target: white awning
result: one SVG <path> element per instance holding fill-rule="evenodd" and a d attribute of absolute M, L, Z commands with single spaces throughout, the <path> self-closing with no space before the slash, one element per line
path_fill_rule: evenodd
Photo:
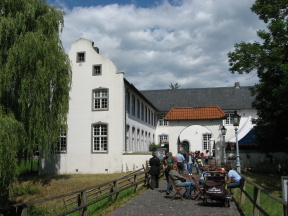
<path fill-rule="evenodd" d="M 238 128 L 238 141 L 242 139 L 254 126 L 251 121 L 252 119 L 250 115 L 249 117 L 246 121 L 242 126 L 239 130 Z M 230 139 L 229 138 L 229 142 L 235 143 L 236 141 L 235 135 L 233 135 L 235 136 Z"/>

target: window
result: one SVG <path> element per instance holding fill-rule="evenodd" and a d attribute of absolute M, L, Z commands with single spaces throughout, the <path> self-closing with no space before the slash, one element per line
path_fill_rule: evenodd
<path fill-rule="evenodd" d="M 168 142 L 168 135 L 164 134 L 160 135 L 159 136 L 159 144 L 163 143 L 164 142 Z"/>
<path fill-rule="evenodd" d="M 137 100 L 137 118 L 141 119 L 140 118 L 140 102 L 138 98 Z"/>
<path fill-rule="evenodd" d="M 130 94 L 128 91 L 126 94 L 126 110 L 129 114 L 130 112 Z"/>
<path fill-rule="evenodd" d="M 135 116 L 135 97 L 133 94 L 132 99 L 132 115 Z"/>
<path fill-rule="evenodd" d="M 223 121 L 225 121 L 225 125 L 229 125 L 233 124 L 233 119 L 232 121 L 234 113 L 230 112 L 232 113 L 226 113 L 226 119 Z"/>
<path fill-rule="evenodd" d="M 101 74 L 101 65 L 93 65 L 92 68 L 92 76 L 102 75 Z"/>
<path fill-rule="evenodd" d="M 159 125 L 162 126 L 168 126 L 168 121 L 164 120 L 165 115 L 159 115 Z"/>
<path fill-rule="evenodd" d="M 55 150 L 58 153 L 66 153 L 67 151 L 67 136 L 66 131 L 65 131 L 61 129 L 59 139 L 59 143 L 58 141 L 57 146 Z"/>
<path fill-rule="evenodd" d="M 93 126 L 93 152 L 107 152 L 108 142 L 108 128 L 106 124 L 96 124 L 94 125 Z"/>
<path fill-rule="evenodd" d="M 85 52 L 79 52 L 78 51 L 77 56 L 76 62 L 85 62 Z"/>
<path fill-rule="evenodd" d="M 211 134 L 203 134 L 203 150 L 209 150 L 210 141 L 211 137 Z"/>
<path fill-rule="evenodd" d="M 128 151 L 130 143 L 130 126 L 128 125 L 126 125 L 126 142 L 125 146 L 124 151 Z"/>
<path fill-rule="evenodd" d="M 107 110 L 108 108 L 108 90 L 106 89 L 98 89 L 93 91 L 93 110 Z"/>
<path fill-rule="evenodd" d="M 145 122 L 147 123 L 148 122 L 148 118 L 147 107 L 145 105 Z"/>
<path fill-rule="evenodd" d="M 141 120 L 144 121 L 144 106 L 142 102 L 141 105 Z"/>

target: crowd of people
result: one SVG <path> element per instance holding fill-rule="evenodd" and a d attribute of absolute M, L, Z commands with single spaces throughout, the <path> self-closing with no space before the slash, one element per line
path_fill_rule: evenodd
<path fill-rule="evenodd" d="M 187 172 L 189 176 L 193 174 L 193 167 L 195 166 L 197 174 L 202 176 L 199 179 L 199 183 L 200 187 L 204 187 L 205 182 L 205 178 L 208 175 L 207 168 L 209 156 L 209 151 L 207 150 L 204 152 L 197 151 L 193 152 L 191 150 L 188 154 L 183 151 L 179 151 L 174 157 L 171 152 L 166 151 L 162 162 L 158 159 L 156 151 L 152 152 L 152 157 L 149 161 L 150 168 L 149 173 L 151 176 L 151 184 L 150 188 L 153 190 L 159 187 L 159 178 L 161 165 L 163 169 L 167 182 L 166 195 L 169 195 L 171 191 L 173 191 L 172 183 L 169 180 L 169 176 L 177 187 L 186 187 L 186 192 L 185 196 L 190 199 L 191 195 L 191 192 L 196 183 L 189 181 L 182 175 Z M 233 170 L 230 163 L 225 163 L 222 167 L 222 171 L 227 173 L 227 184 L 228 188 L 232 188 L 239 187 L 241 183 L 241 176 L 237 172 Z"/>

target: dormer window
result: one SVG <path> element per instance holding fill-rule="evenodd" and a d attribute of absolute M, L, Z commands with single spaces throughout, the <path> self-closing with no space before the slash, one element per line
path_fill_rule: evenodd
<path fill-rule="evenodd" d="M 77 58 L 76 62 L 85 62 L 85 52 L 78 52 L 77 54 Z"/>
<path fill-rule="evenodd" d="M 92 68 L 93 66 L 92 71 L 92 75 L 94 76 L 101 75 L 101 65 L 93 65 Z"/>

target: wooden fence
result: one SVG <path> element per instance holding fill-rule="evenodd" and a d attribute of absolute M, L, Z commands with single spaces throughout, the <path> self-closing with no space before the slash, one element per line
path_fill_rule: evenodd
<path fill-rule="evenodd" d="M 244 203 L 247 197 L 252 204 L 253 208 L 253 216 L 259 216 L 260 211 L 264 216 L 268 216 L 271 215 L 267 213 L 261 206 L 260 194 L 263 193 L 267 195 L 270 198 L 282 204 L 283 208 L 283 214 L 284 216 L 288 216 L 288 212 L 287 203 L 285 200 L 278 197 L 271 193 L 265 189 L 249 180 L 248 178 L 242 175 L 241 175 L 243 182 L 240 187 L 240 203 Z M 253 194 L 252 196 L 247 192 L 246 187 L 247 184 L 249 184 L 252 186 L 253 190 Z"/>
<path fill-rule="evenodd" d="M 56 215 L 62 216 L 67 215 L 74 212 L 79 211 L 79 215 L 83 216 L 87 216 L 87 207 L 109 197 L 111 197 L 113 201 L 117 200 L 119 193 L 130 188 L 134 188 L 135 193 L 140 186 L 148 186 L 150 182 L 150 176 L 148 173 L 149 167 L 146 162 L 146 166 L 141 168 L 126 175 L 122 177 L 100 185 L 98 185 L 69 193 L 48 198 L 15 204 L 5 209 L 0 209 L 0 214 L 7 215 L 24 216 L 28 216 L 28 206 L 46 202 L 53 200 L 62 200 L 64 208 Z"/>

